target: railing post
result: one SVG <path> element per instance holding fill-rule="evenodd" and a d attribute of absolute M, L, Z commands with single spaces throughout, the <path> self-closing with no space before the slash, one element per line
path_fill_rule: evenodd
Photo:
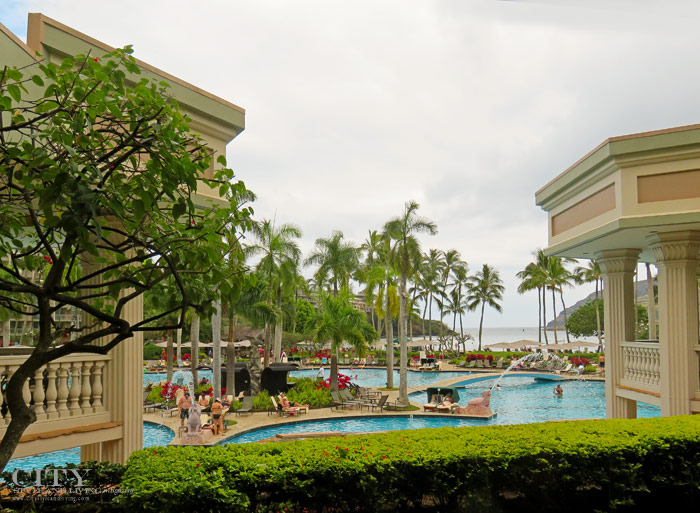
<path fill-rule="evenodd" d="M 48 382 L 46 392 L 46 414 L 48 419 L 53 419 L 58 417 L 58 413 L 56 407 L 57 392 L 56 381 L 56 366 L 59 365 L 52 362 L 47 365 L 47 376 Z"/>
<path fill-rule="evenodd" d="M 91 404 L 91 396 L 92 392 L 91 381 L 91 370 L 93 363 L 92 361 L 84 361 L 82 364 L 82 384 L 81 405 L 83 413 L 93 413 L 93 408 Z"/>
<path fill-rule="evenodd" d="M 68 372 L 65 366 L 71 364 L 58 364 L 58 381 L 59 379 L 58 389 L 57 410 L 61 418 L 69 415 L 68 410 L 67 403 L 69 392 L 67 384 L 67 378 Z"/>
<path fill-rule="evenodd" d="M 34 378 L 35 385 L 34 386 L 33 398 L 34 402 L 33 409 L 38 421 L 46 419 L 45 407 L 44 403 L 45 397 L 45 393 L 43 381 L 43 373 L 46 367 L 43 367 L 35 371 Z"/>
<path fill-rule="evenodd" d="M 71 383 L 69 395 L 69 410 L 72 416 L 78 416 L 82 414 L 82 411 L 80 407 L 79 400 L 81 392 L 81 378 L 80 374 L 81 362 L 74 362 L 70 364 Z"/>

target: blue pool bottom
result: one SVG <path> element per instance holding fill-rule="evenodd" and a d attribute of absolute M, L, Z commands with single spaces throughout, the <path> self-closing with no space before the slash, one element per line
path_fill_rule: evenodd
<path fill-rule="evenodd" d="M 71 463 L 76 464 L 80 463 L 80 447 L 73 448 L 20 458 L 13 459 L 9 461 L 4 471 L 11 472 L 16 469 L 25 470 L 39 469 L 49 464 L 61 465 Z M 169 444 L 174 437 L 173 431 L 167 427 L 152 423 L 144 422 L 143 431 L 143 447 L 161 446 Z"/>

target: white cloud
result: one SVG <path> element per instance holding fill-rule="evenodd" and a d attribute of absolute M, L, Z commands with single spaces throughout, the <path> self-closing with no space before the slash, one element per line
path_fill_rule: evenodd
<path fill-rule="evenodd" d="M 458 249 L 474 270 L 486 262 L 500 269 L 507 286 L 503 315 L 487 313 L 490 325 L 534 325 L 536 296 L 517 296 L 514 274 L 528 263 L 533 250 L 546 244 L 546 217 L 534 204 L 534 192 L 607 137 L 697 122 L 700 112 L 696 98 L 699 3 L 689 0 L 648 0 L 414 1 L 352 2 L 307 1 L 205 2 L 121 0 L 107 18 L 98 2 L 83 0 L 15 0 L 0 7 L 0 21 L 16 30 L 25 23 L 17 17 L 20 12 L 41 12 L 113 46 L 133 44 L 139 58 L 246 108 L 246 129 L 228 148 L 229 163 L 257 194 L 256 215 L 299 224 L 304 231 L 303 249 L 310 250 L 315 239 L 338 229 L 359 243 L 370 229 L 379 229 L 387 219 L 400 213 L 406 199 L 421 202 L 420 213 L 438 223 L 440 235 L 424 239 L 424 248 Z M 571 293 L 570 303 L 588 293 L 584 289 Z"/>

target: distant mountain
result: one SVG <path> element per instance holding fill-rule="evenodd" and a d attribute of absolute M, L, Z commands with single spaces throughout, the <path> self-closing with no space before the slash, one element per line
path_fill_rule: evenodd
<path fill-rule="evenodd" d="M 569 307 L 567 307 L 566 312 L 567 317 L 569 316 L 579 308 L 589 302 L 595 300 L 595 291 L 588 296 Z M 637 282 L 637 300 L 645 305 L 648 288 L 646 280 Z M 556 321 L 556 326 L 563 327 L 565 322 L 564 311 L 560 311 L 555 319 L 547 323 L 546 328 L 554 328 Z M 547 298 L 549 302 L 548 305 L 551 309 L 551 291 L 548 291 Z M 599 292 L 599 299 L 603 298 L 602 289 Z M 557 304 L 561 305 L 560 297 L 557 297 Z M 548 310 L 548 317 L 552 312 Z M 566 300 L 566 293 L 565 295 L 565 302 Z"/>

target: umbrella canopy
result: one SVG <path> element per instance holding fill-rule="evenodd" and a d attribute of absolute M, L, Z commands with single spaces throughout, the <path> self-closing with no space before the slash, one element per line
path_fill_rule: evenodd
<path fill-rule="evenodd" d="M 251 344 L 250 340 L 243 340 L 238 342 L 234 342 L 234 347 L 250 347 Z M 213 344 L 209 343 L 200 342 L 199 345 L 200 348 L 209 348 L 213 347 Z M 163 348 L 167 347 L 167 341 L 162 341 L 154 344 L 159 347 Z M 191 347 L 191 342 L 182 342 L 180 347 Z M 221 341 L 221 347 L 223 348 L 227 347 L 228 343 L 227 341 Z M 176 342 L 173 342 L 173 347 L 176 347 Z"/>
<path fill-rule="evenodd" d="M 513 342 L 501 342 L 493 344 L 486 346 L 488 348 L 513 349 L 518 349 L 524 347 L 532 347 L 544 345 L 538 342 L 529 340 L 520 340 Z"/>
<path fill-rule="evenodd" d="M 596 347 L 599 345 L 591 342 L 583 341 L 577 341 L 569 343 L 552 345 L 547 346 L 547 349 L 551 351 L 558 351 L 578 349 L 586 347 Z"/>

